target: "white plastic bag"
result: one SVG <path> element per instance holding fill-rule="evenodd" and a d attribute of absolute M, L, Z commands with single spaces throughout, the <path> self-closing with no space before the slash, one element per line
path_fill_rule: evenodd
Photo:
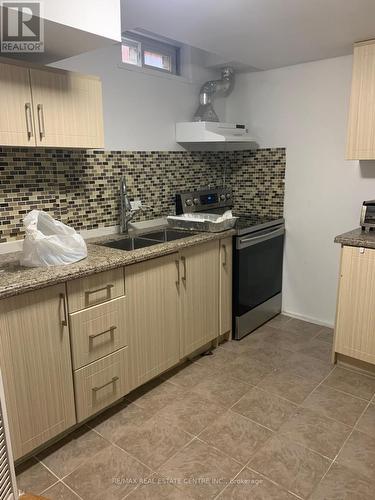
<path fill-rule="evenodd" d="M 24 217 L 23 221 L 26 233 L 23 245 L 23 254 L 20 260 L 21 265 L 31 267 L 62 265 L 72 263 L 78 261 L 87 257 L 87 249 L 86 244 L 81 235 L 77 233 L 74 229 L 54 219 L 44 211 L 33 210 Z"/>

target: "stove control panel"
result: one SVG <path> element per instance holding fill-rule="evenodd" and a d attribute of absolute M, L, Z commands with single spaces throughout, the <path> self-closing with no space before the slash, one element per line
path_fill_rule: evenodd
<path fill-rule="evenodd" d="M 213 211 L 215 209 L 219 209 L 232 208 L 232 196 L 231 191 L 225 188 L 209 188 L 195 191 L 185 191 L 176 194 L 176 214 L 179 215 L 184 213 L 205 212 Z"/>

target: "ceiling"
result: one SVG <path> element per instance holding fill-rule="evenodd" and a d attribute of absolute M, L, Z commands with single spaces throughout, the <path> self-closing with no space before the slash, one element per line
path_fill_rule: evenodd
<path fill-rule="evenodd" d="M 375 0 L 122 0 L 122 29 L 142 29 L 219 55 L 230 61 L 234 61 L 262 70 L 292 65 L 304 62 L 351 54 L 353 42 L 375 37 Z"/>

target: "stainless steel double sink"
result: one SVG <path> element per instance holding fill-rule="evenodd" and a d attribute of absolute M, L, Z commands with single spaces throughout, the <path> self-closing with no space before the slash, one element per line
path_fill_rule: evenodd
<path fill-rule="evenodd" d="M 98 245 L 126 251 L 136 250 L 158 244 L 173 241 L 195 235 L 196 232 L 177 230 L 167 228 L 165 229 L 142 234 L 136 237 L 126 237 L 101 243 L 98 243 Z"/>

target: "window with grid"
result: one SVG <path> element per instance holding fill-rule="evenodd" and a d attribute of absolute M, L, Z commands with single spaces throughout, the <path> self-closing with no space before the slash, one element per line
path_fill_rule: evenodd
<path fill-rule="evenodd" d="M 128 64 L 160 71 L 176 75 L 179 75 L 179 47 L 135 34 L 129 33 L 125 33 L 122 39 L 122 62 Z"/>

